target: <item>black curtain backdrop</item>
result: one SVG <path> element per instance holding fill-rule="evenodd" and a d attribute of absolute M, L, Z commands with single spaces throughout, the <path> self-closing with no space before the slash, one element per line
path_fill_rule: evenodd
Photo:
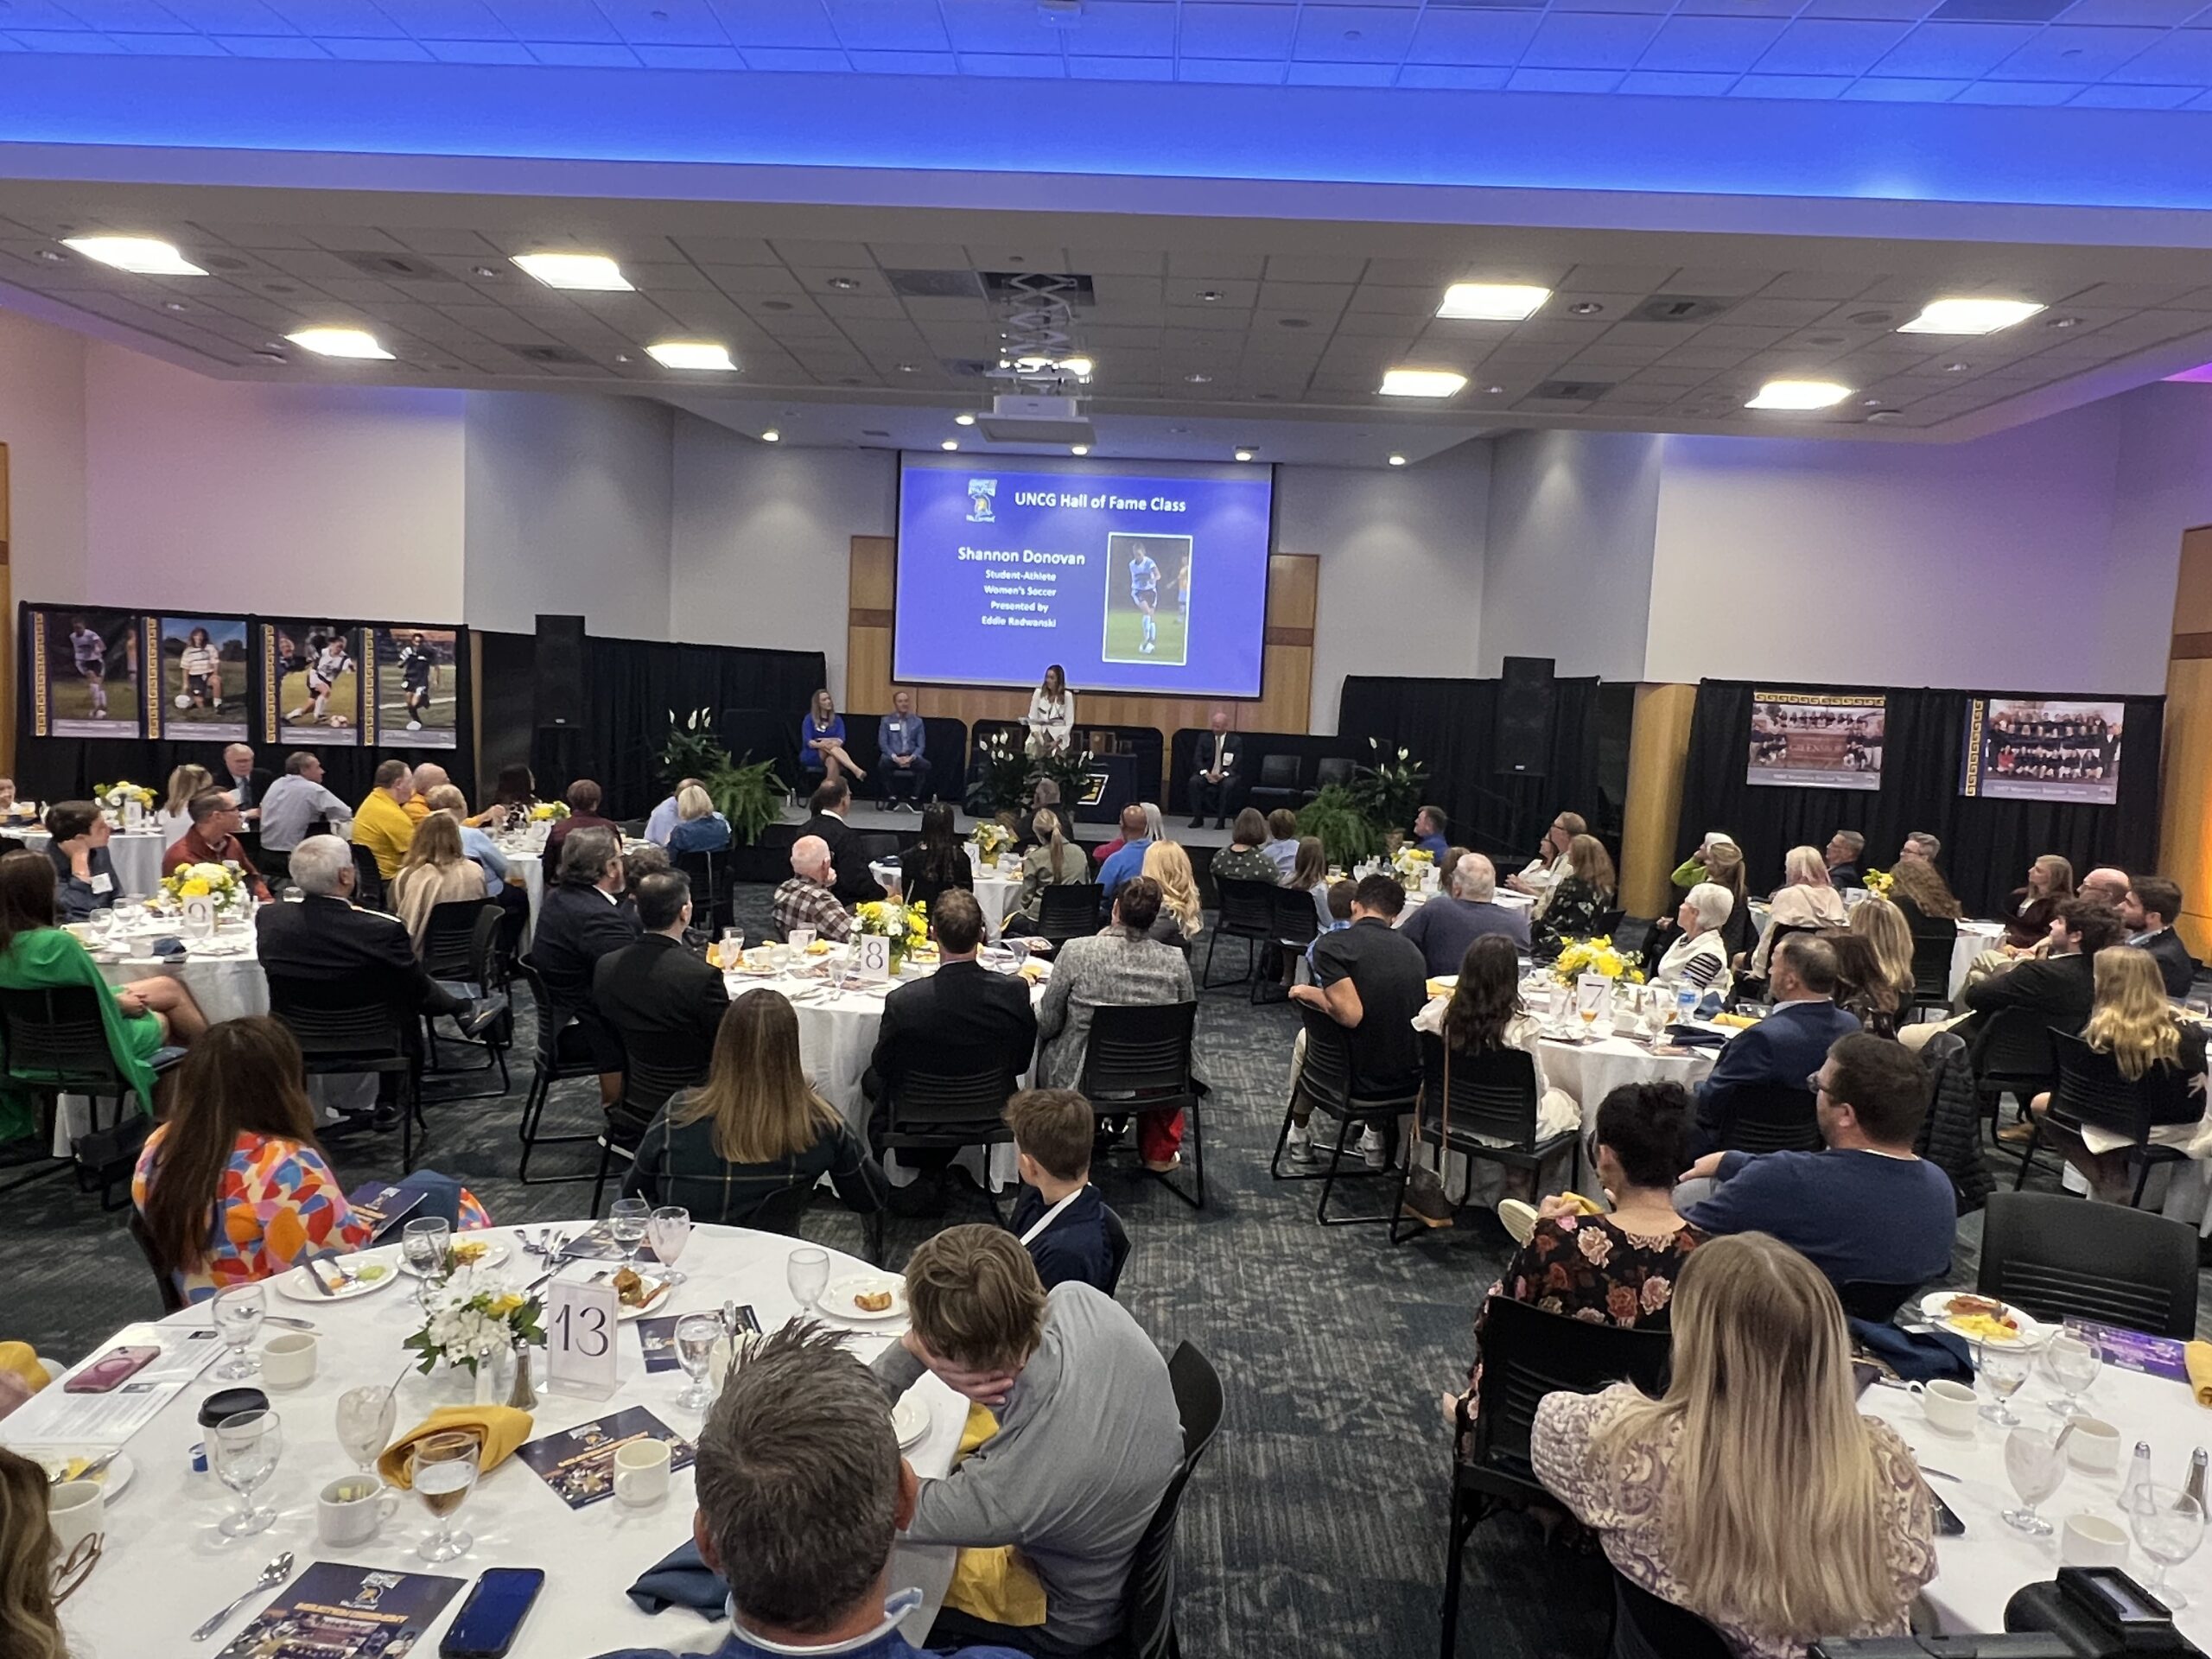
<path fill-rule="evenodd" d="M 2101 696 L 2098 694 L 2015 693 L 1922 688 L 1805 686 L 1760 680 L 1759 690 L 1882 691 L 1887 700 L 1883 782 L 1878 791 L 1753 786 L 1745 783 L 1753 689 L 1751 682 L 1706 680 L 1700 683 L 1690 740 L 1675 858 L 1686 858 L 1709 830 L 1725 830 L 1744 849 L 1751 889 L 1761 893 L 1780 884 L 1783 855 L 1796 844 L 1823 846 L 1837 829 L 1854 829 L 1868 837 L 1863 864 L 1886 870 L 1908 830 L 1927 830 L 1942 838 L 1941 868 L 1970 914 L 1996 916 L 2037 855 L 2054 853 L 2069 859 L 2078 877 L 2099 863 L 2139 873 L 2156 868 L 2164 698 L 2126 696 L 2123 755 L 2117 802 L 2110 806 L 1965 798 L 1958 792 L 1967 707 L 1974 696 Z"/>
<path fill-rule="evenodd" d="M 1492 730 L 1498 691 L 1497 680 L 1354 677 L 1345 677 L 1338 705 L 1339 750 L 1365 761 L 1371 758 L 1365 740 L 1374 737 L 1391 758 L 1402 745 L 1430 773 L 1427 799 L 1448 813 L 1452 841 L 1519 866 L 1533 854 L 1553 815 L 1561 810 L 1577 810 L 1594 823 L 1603 820 L 1599 803 L 1599 682 L 1595 677 L 1554 680 L 1554 720 L 1547 774 L 1541 778 L 1493 772 Z"/>

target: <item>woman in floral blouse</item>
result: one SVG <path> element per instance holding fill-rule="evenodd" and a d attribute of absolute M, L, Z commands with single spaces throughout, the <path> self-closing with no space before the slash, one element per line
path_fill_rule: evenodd
<path fill-rule="evenodd" d="M 311 1253 L 347 1253 L 365 1247 L 376 1232 L 378 1219 L 352 1210 L 314 1135 L 314 1109 L 303 1090 L 302 1054 L 289 1032 L 271 1017 L 257 1016 L 220 1022 L 194 1046 L 177 1072 L 173 1116 L 149 1136 L 133 1178 L 133 1198 L 145 1222 L 156 1260 L 189 1301 L 203 1300 L 226 1287 L 269 1278 L 293 1268 Z M 489 1226 L 489 1217 L 472 1194 L 459 1189 L 457 1217 L 461 1228 Z"/>
<path fill-rule="evenodd" d="M 1591 835 L 1579 833 L 1571 838 L 1566 857 L 1568 870 L 1555 884 L 1534 932 L 1533 953 L 1548 958 L 1557 955 L 1566 939 L 1588 938 L 1599 931 L 1597 923 L 1614 906 L 1617 885 L 1614 866 L 1602 842 Z"/>
<path fill-rule="evenodd" d="M 1631 1327 L 1665 1320 L 1680 1264 L 1702 1237 L 1675 1212 L 1670 1197 L 1675 1179 L 1686 1164 L 1693 1103 L 1687 1091 L 1675 1084 L 1623 1084 L 1608 1094 L 1599 1109 L 1595 1131 L 1597 1173 L 1613 1208 L 1607 1214 L 1583 1215 L 1573 1198 L 1548 1198 L 1536 1211 L 1522 1249 L 1484 1298 L 1473 1326 L 1478 1351 L 1491 1297 L 1503 1297 L 1592 1322 Z M 1509 1203 L 1499 1209 L 1510 1229 L 1531 1217 L 1528 1205 Z M 1470 1373 L 1466 1401 L 1471 1412 L 1481 1370 L 1479 1354 Z M 1446 1395 L 1446 1418 L 1455 1418 L 1462 1396 Z"/>

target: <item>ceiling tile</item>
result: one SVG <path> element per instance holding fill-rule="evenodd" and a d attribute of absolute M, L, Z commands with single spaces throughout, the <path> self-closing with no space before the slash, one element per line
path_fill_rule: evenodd
<path fill-rule="evenodd" d="M 1793 22 L 1755 67 L 1764 73 L 1855 76 L 1864 73 L 1898 43 L 1905 29 L 1901 22 L 1807 18 Z"/>
<path fill-rule="evenodd" d="M 840 49 L 843 43 L 820 0 L 710 0 L 710 5 L 729 41 L 742 48 L 757 47 Z"/>
<path fill-rule="evenodd" d="M 888 74 L 956 74 L 958 71 L 958 61 L 952 53 L 920 51 L 870 51 L 848 48 L 848 56 L 856 71 Z"/>
<path fill-rule="evenodd" d="M 1306 3 L 1301 10 L 1294 48 L 1295 59 L 1314 62 L 1398 63 L 1405 55 L 1420 16 L 1415 10 L 1393 7 L 1319 5 Z"/>
<path fill-rule="evenodd" d="M 1262 61 L 1185 57 L 1179 63 L 1179 79 L 1188 81 L 1237 84 L 1279 84 L 1285 79 L 1285 65 L 1271 58 Z"/>
<path fill-rule="evenodd" d="M 1515 65 L 1544 17 L 1541 10 L 1430 10 L 1424 13 L 1408 55 L 1409 63 L 1500 66 Z"/>
<path fill-rule="evenodd" d="M 1873 72 L 1883 76 L 1944 78 L 1979 76 L 2026 44 L 2037 31 L 2032 26 L 1964 23 L 1923 23 L 1910 33 L 1900 44 L 1878 61 Z"/>
<path fill-rule="evenodd" d="M 2205 86 L 2212 84 L 2212 29 L 2177 29 L 2123 66 L 2111 71 L 2107 79 L 2118 82 Z"/>
<path fill-rule="evenodd" d="M 1678 16 L 1665 22 L 1636 63 L 1640 70 L 1738 72 L 1750 68 L 1780 35 L 1786 25 L 1776 20 L 1719 16 Z"/>
<path fill-rule="evenodd" d="M 1658 30 L 1659 21 L 1649 16 L 1577 14 L 1548 16 L 1532 38 L 1522 59 L 1522 70 L 1552 68 L 1591 69 L 1633 67 Z"/>
<path fill-rule="evenodd" d="M 2113 24 L 2164 27 L 2178 26 L 2206 11 L 2205 0 L 2079 0 L 2062 15 L 2064 25 Z"/>
<path fill-rule="evenodd" d="M 1620 71 L 1565 68 L 1525 67 L 1515 70 L 1508 84 L 1509 90 L 1541 92 L 1604 93 L 1618 90 L 1623 76 Z"/>
<path fill-rule="evenodd" d="M 1733 73 L 1709 73 L 1638 70 L 1630 72 L 1618 89 L 1624 93 L 1668 96 L 1725 96 L 1733 86 L 1738 76 Z"/>
<path fill-rule="evenodd" d="M 1844 99 L 1878 101 L 1929 102 L 1947 102 L 1971 83 L 1955 79 L 1866 76 L 1853 83 L 1843 95 Z"/>
<path fill-rule="evenodd" d="M 2047 28 L 1996 67 L 1993 77 L 2006 81 L 2041 79 L 2081 83 L 2094 82 L 2113 69 L 2133 59 L 2161 39 L 2163 30 L 2115 27 L 2079 27 L 2063 24 Z"/>
<path fill-rule="evenodd" d="M 1065 79 L 1066 72 L 1063 57 L 1019 54 L 994 54 L 963 50 L 957 54 L 962 73 L 997 78 Z"/>

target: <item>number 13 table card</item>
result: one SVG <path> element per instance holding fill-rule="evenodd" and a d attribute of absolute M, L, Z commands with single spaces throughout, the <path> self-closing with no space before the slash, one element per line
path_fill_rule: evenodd
<path fill-rule="evenodd" d="M 543 1320 L 547 1338 L 546 1373 L 549 1387 L 602 1399 L 611 1396 L 617 1385 L 616 1335 L 619 1313 L 619 1296 L 612 1283 L 556 1280 L 547 1287 Z"/>

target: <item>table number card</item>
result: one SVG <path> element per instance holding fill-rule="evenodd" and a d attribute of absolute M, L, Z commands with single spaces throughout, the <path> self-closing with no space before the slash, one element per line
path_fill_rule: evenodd
<path fill-rule="evenodd" d="M 181 918 L 186 931 L 195 938 L 208 938 L 213 931 L 217 922 L 212 898 L 203 894 L 188 897 L 181 901 Z"/>
<path fill-rule="evenodd" d="M 547 1334 L 546 1379 L 552 1389 L 604 1399 L 613 1395 L 617 1385 L 616 1332 L 618 1329 L 619 1298 L 612 1284 L 556 1280 L 547 1289 L 543 1327 Z"/>
<path fill-rule="evenodd" d="M 855 962 L 860 980 L 863 982 L 883 982 L 890 978 L 890 940 L 883 935 L 862 934 L 855 938 Z"/>

